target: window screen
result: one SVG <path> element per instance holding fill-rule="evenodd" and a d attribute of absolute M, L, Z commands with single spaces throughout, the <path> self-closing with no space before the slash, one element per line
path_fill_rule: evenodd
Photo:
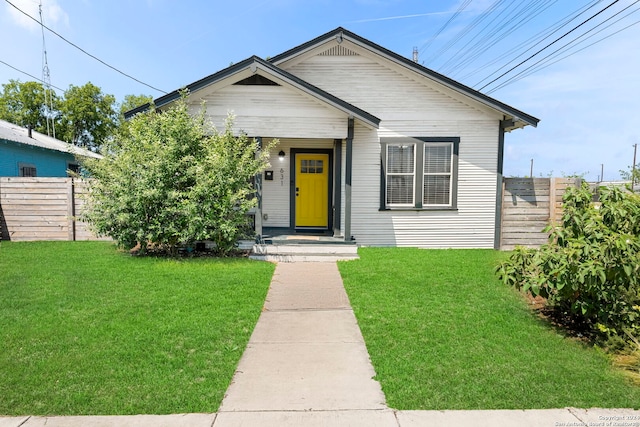
<path fill-rule="evenodd" d="M 387 173 L 386 180 L 387 184 L 386 195 L 386 200 L 388 205 L 414 205 L 415 159 L 415 145 L 387 145 Z"/>
<path fill-rule="evenodd" d="M 449 205 L 451 202 L 451 193 L 452 149 L 453 144 L 448 143 L 444 144 L 424 144 L 424 168 L 423 191 L 423 205 Z"/>

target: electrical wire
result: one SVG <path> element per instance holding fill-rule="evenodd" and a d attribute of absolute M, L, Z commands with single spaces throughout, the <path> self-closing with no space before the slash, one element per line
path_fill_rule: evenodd
<path fill-rule="evenodd" d="M 425 51 L 433 42 L 448 26 L 465 8 L 470 4 L 472 0 L 465 0 L 459 7 L 453 15 L 446 21 L 444 25 L 437 30 L 436 34 L 425 43 L 420 50 L 420 52 Z"/>
<path fill-rule="evenodd" d="M 109 64 L 70 41 L 50 28 L 45 25 L 41 23 L 30 15 L 19 8 L 10 1 L 9 0 L 5 0 L 7 3 L 26 16 L 35 21 L 38 25 L 42 25 L 46 29 L 80 51 L 111 69 L 130 79 L 135 81 L 149 88 L 164 94 L 167 94 L 167 92 L 150 85 L 128 74 Z"/>
<path fill-rule="evenodd" d="M 12 69 L 30 77 L 31 78 L 44 84 L 45 83 L 43 80 L 15 67 L 4 61 L 0 60 L 0 63 Z M 51 88 L 52 87 L 62 92 L 66 91 L 65 90 L 51 84 Z"/>
<path fill-rule="evenodd" d="M 445 53 L 459 41 L 470 32 L 493 12 L 499 5 L 506 0 L 495 0 L 485 11 L 477 16 L 472 22 L 459 32 L 448 42 L 443 46 L 436 52 L 427 58 L 426 62 L 434 61 Z"/>
<path fill-rule="evenodd" d="M 540 53 L 564 38 L 596 17 L 620 1 L 621 0 L 615 0 L 604 8 L 567 32 L 550 43 L 527 58 L 492 80 L 488 83 L 483 86 L 479 89 L 480 91 L 498 80 L 530 60 L 536 56 Z"/>
<path fill-rule="evenodd" d="M 640 10 L 640 8 L 637 8 L 629 12 L 603 28 L 590 35 L 582 40 L 577 41 L 607 22 L 639 2 L 640 0 L 636 0 L 635 2 L 610 17 L 604 21 L 552 53 L 548 55 L 537 63 L 528 67 L 517 75 L 522 75 L 522 78 L 532 74 L 576 53 L 583 50 L 584 48 L 575 51 L 557 60 L 554 60 L 555 58 L 582 44 L 626 18 Z M 602 38 L 587 46 L 590 46 L 610 37 L 615 34 L 636 24 L 631 24 L 626 27 Z"/>
<path fill-rule="evenodd" d="M 602 0 L 592 0 L 591 4 L 588 4 L 572 12 L 523 42 L 513 47 L 501 55 L 480 67 L 460 77 L 461 80 L 465 80 L 475 74 L 483 70 L 492 66 L 516 52 L 520 52 L 514 57 L 485 77 L 473 86 L 477 86 L 502 70 L 514 61 L 523 56 L 537 44 L 547 39 L 554 33 L 565 26 L 582 14 L 593 7 Z"/>
<path fill-rule="evenodd" d="M 446 72 L 453 71 L 456 67 L 459 71 L 474 61 L 492 47 L 496 43 L 500 40 L 504 39 L 520 28 L 527 22 L 533 19 L 551 6 L 556 0 L 544 0 L 526 4 L 520 9 L 515 9 L 492 27 L 488 33 L 462 55 L 455 55 L 449 60 L 450 64 L 447 69 L 443 68 L 442 72 Z"/>
<path fill-rule="evenodd" d="M 640 8 L 634 10 L 602 29 L 576 44 L 567 48 L 571 44 L 588 33 L 588 32 L 575 39 L 548 55 L 529 67 L 487 92 L 488 95 L 506 86 L 531 75 L 536 72 L 546 68 L 558 62 L 582 51 L 589 47 L 609 38 L 616 34 L 627 29 L 636 24 L 640 23 L 640 21 L 637 21 L 588 45 L 578 50 L 572 52 L 552 62 L 553 59 L 577 45 L 581 44 L 632 14 L 640 10 Z M 636 1 L 621 11 L 609 18 L 607 21 L 640 1 Z M 597 26 L 599 26 L 605 23 L 605 21 Z M 598 27 L 592 28 L 589 32 Z"/>

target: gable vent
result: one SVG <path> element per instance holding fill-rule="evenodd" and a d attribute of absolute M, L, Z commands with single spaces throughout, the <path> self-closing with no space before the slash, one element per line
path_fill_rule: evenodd
<path fill-rule="evenodd" d="M 337 45 L 319 54 L 319 56 L 358 56 L 359 54 L 348 49 L 343 46 L 339 45 Z"/>
<path fill-rule="evenodd" d="M 235 85 L 250 85 L 271 86 L 280 86 L 279 84 L 263 76 L 258 74 L 252 75 L 233 84 Z"/>

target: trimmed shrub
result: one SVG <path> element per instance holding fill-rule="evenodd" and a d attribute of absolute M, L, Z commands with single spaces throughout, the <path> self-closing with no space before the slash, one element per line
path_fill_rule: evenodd
<path fill-rule="evenodd" d="M 92 177 L 85 218 L 99 235 L 111 236 L 122 248 L 130 249 L 138 245 L 144 254 L 150 245 L 175 255 L 180 246 L 192 245 L 198 241 L 213 241 L 218 255 L 225 256 L 233 252 L 237 242 L 250 227 L 248 211 L 257 204 L 252 180 L 267 167 L 269 146 L 259 149 L 257 142 L 244 135 L 234 136 L 232 129 L 232 117 L 228 118 L 225 130 L 220 133 L 207 121 L 204 106 L 197 115 L 191 115 L 185 102 L 182 98 L 170 109 L 159 114 L 153 110 L 136 116 L 122 128 L 121 136 L 107 147 L 103 159 L 88 161 L 84 165 Z"/>
<path fill-rule="evenodd" d="M 568 316 L 571 323 L 582 325 L 597 338 L 614 341 L 631 340 L 640 334 L 640 196 L 617 188 L 600 188 L 600 204 L 594 204 L 588 184 L 584 183 L 580 188 L 569 188 L 564 197 L 564 213 L 561 225 L 547 228 L 550 233 L 549 243 L 538 250 L 517 248 L 508 259 L 498 266 L 497 271 L 504 283 L 535 295 L 546 297 L 549 306 L 562 316 Z"/>

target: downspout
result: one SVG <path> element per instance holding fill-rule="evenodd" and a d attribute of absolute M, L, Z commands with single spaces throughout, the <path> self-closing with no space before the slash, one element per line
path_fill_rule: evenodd
<path fill-rule="evenodd" d="M 503 203 L 503 166 L 504 148 L 505 128 L 514 124 L 512 120 L 503 120 L 499 122 L 498 147 L 497 169 L 496 178 L 496 205 L 494 233 L 494 249 L 499 250 L 501 247 L 502 211 Z"/>
<path fill-rule="evenodd" d="M 352 193 L 352 149 L 354 133 L 354 120 L 351 116 L 348 120 L 348 131 L 346 141 L 345 168 L 345 223 L 344 236 L 346 241 L 352 241 L 351 230 L 351 215 Z"/>

